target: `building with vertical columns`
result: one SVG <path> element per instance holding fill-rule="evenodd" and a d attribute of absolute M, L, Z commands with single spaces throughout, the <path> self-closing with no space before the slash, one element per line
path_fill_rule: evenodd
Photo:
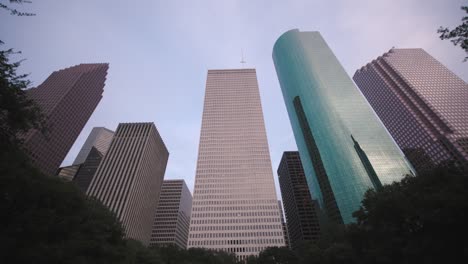
<path fill-rule="evenodd" d="M 411 173 L 411 169 L 404 156 L 335 56 L 319 32 L 301 32 L 296 29 L 284 33 L 276 42 L 273 49 L 273 59 L 294 134 L 312 198 L 316 199 L 330 221 L 338 223 L 349 223 L 355 221 L 352 215 L 359 207 L 365 192 L 370 188 L 379 188 L 379 186 L 401 180 L 405 175 Z"/>
<path fill-rule="evenodd" d="M 392 49 L 355 72 L 353 79 L 359 88 L 402 150 L 418 172 L 423 172 L 440 165 L 455 164 L 459 169 L 468 171 L 468 84 L 422 49 Z"/>
<path fill-rule="evenodd" d="M 101 99 L 108 68 L 108 64 L 82 64 L 54 72 L 39 86 L 26 91 L 27 96 L 35 101 L 41 109 L 45 117 L 47 132 L 45 135 L 40 131 L 33 129 L 22 136 L 24 140 L 24 145 L 34 165 L 38 167 L 43 173 L 50 175 L 56 175 L 60 165 Z"/>
<path fill-rule="evenodd" d="M 123 224 L 127 237 L 138 240 L 147 245 L 149 244 L 155 214 L 169 154 L 162 139 L 153 123 L 122 123 L 118 125 L 111 144 L 87 190 L 87 194 L 97 198 L 112 211 Z"/>
<path fill-rule="evenodd" d="M 188 237 L 190 221 L 190 217 L 192 204 L 192 196 L 184 180 L 164 180 L 161 190 L 159 201 L 155 216 L 151 237 L 150 245 L 175 245 L 182 249 L 186 249 L 188 241 Z"/>
<path fill-rule="evenodd" d="M 255 255 L 267 247 L 285 245 L 273 176 L 256 74 L 255 69 L 234 69 L 230 70 L 208 70 L 198 157 L 188 247 L 201 247 L 235 253 L 241 261 L 249 255 Z"/>
<path fill-rule="evenodd" d="M 299 152 L 295 151 L 284 152 L 277 171 L 279 179 L 280 188 L 282 195 L 288 230 L 291 249 L 297 249 L 301 242 L 308 241 L 317 241 L 320 231 L 318 214 L 317 209 L 311 197 L 302 165 Z"/>

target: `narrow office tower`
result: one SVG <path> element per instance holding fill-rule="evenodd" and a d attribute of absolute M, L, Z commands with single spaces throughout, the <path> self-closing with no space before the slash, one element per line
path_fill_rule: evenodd
<path fill-rule="evenodd" d="M 150 123 L 120 123 L 108 151 L 96 172 L 87 191 L 88 195 L 96 197 L 114 213 L 124 226 L 127 237 L 139 240 L 147 246 L 149 243 L 155 214 L 169 154 L 154 124 Z"/>
<path fill-rule="evenodd" d="M 419 173 L 433 169 L 434 167 L 454 164 L 461 170 L 468 171 L 468 84 L 449 70 L 443 65 L 422 49 L 392 49 L 355 72 L 353 79 L 358 86 L 399 146 Z"/>
<path fill-rule="evenodd" d="M 319 221 L 317 209 L 314 202 L 311 197 L 298 151 L 288 151 L 283 153 L 278 170 L 279 183 L 282 195 L 287 224 L 291 249 L 297 249 L 300 244 L 305 241 L 317 241 L 319 234 Z"/>
<path fill-rule="evenodd" d="M 297 30 L 292 30 L 283 34 L 274 45 L 273 58 L 278 77 L 311 194 L 316 199 L 330 221 L 347 224 L 355 220 L 351 214 L 359 208 L 365 192 L 370 188 L 378 188 L 382 185 L 398 181 L 411 172 L 410 166 L 402 153 L 331 50 L 319 32 L 301 32 Z"/>
<path fill-rule="evenodd" d="M 56 175 L 59 167 L 65 157 L 101 99 L 108 68 L 108 64 L 81 64 L 75 66 L 54 72 L 39 86 L 26 91 L 27 96 L 35 101 L 41 109 L 44 115 L 47 132 L 45 135 L 40 131 L 33 129 L 23 135 L 24 141 L 24 145 L 34 165 L 38 167 L 43 173 L 50 175 Z"/>
<path fill-rule="evenodd" d="M 161 190 L 158 207 L 157 206 L 151 237 L 150 245 L 159 245 L 163 246 L 168 245 L 175 245 L 182 249 L 186 249 L 188 241 L 188 237 L 192 202 L 192 196 L 184 180 L 164 180 Z"/>
<path fill-rule="evenodd" d="M 285 245 L 273 177 L 268 145 L 255 69 L 234 69 L 230 70 L 209 70 L 207 79 L 199 149 L 188 247 L 202 247 L 235 253 L 241 261 L 249 255 L 255 255 L 267 247 Z"/>

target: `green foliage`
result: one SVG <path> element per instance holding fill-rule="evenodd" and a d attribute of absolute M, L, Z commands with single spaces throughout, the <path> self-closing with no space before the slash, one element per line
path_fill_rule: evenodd
<path fill-rule="evenodd" d="M 187 250 L 181 249 L 173 245 L 168 245 L 170 246 L 156 247 L 151 248 L 152 250 L 157 252 L 161 257 L 162 263 L 167 264 L 230 264 L 234 264 L 238 263 L 236 258 L 234 254 L 227 253 L 222 251 L 216 251 L 200 248 L 191 248 Z"/>
<path fill-rule="evenodd" d="M 27 74 L 17 74 L 17 70 L 21 62 L 10 62 L 9 56 L 16 54 L 12 49 L 0 51 L 0 146 L 15 144 L 20 142 L 18 134 L 27 132 L 29 129 L 34 128 L 44 131 L 44 118 L 39 108 L 34 101 L 28 98 L 24 89 L 28 88 L 30 83 L 26 78 Z"/>
<path fill-rule="evenodd" d="M 124 256 L 126 243 L 123 237 L 123 230 L 120 224 L 116 219 L 105 207 L 95 200 L 88 199 L 72 185 L 61 181 L 60 179 L 46 176 L 31 166 L 24 154 L 18 151 L 2 152 L 0 156 L 0 210 L 3 215 L 0 219 L 0 259 L 8 263 L 120 263 Z"/>
<path fill-rule="evenodd" d="M 363 263 L 442 263 L 451 258 L 468 259 L 468 229 L 466 224 L 468 220 L 468 177 L 447 169 L 440 169 L 433 172 L 418 176 L 408 176 L 401 181 L 384 187 L 381 191 L 370 190 L 366 194 L 361 207 L 354 215 L 357 219 L 357 223 L 349 226 L 347 231 L 350 242 Z"/>
<path fill-rule="evenodd" d="M 468 55 L 468 16 L 464 16 L 462 19 L 462 24 L 451 30 L 447 28 L 441 27 L 439 28 L 437 32 L 441 34 L 440 37 L 442 40 L 447 39 L 451 39 L 451 41 L 455 46 L 460 45 L 460 46 Z M 468 15 L 468 6 L 462 6 L 461 9 L 465 11 Z M 466 56 L 464 60 L 465 62 L 468 60 L 468 56 Z"/>
<path fill-rule="evenodd" d="M 284 247 L 269 247 L 260 253 L 257 262 L 259 264 L 267 264 L 271 263 L 280 264 L 292 264 L 297 263 L 298 259 L 295 253 L 288 248 Z"/>

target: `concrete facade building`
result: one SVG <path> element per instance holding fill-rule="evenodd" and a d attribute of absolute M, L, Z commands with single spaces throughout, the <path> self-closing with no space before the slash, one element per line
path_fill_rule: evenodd
<path fill-rule="evenodd" d="M 279 179 L 280 189 L 282 194 L 285 213 L 287 222 L 290 245 L 291 249 L 297 249 L 301 242 L 306 241 L 317 241 L 320 231 L 318 213 L 315 205 L 310 194 L 300 157 L 299 152 L 295 151 L 284 152 L 277 171 Z"/>
<path fill-rule="evenodd" d="M 283 34 L 274 45 L 273 59 L 287 109 L 311 195 L 317 201 L 329 220 L 338 223 L 349 223 L 355 221 L 352 215 L 359 207 L 365 192 L 370 188 L 378 188 L 382 185 L 398 181 L 411 172 L 410 166 L 403 154 L 348 75 L 322 37 L 319 32 L 301 32 L 297 30 L 292 30 Z"/>
<path fill-rule="evenodd" d="M 150 245 L 176 245 L 183 249 L 187 248 L 192 202 L 192 196 L 184 180 L 164 180 L 161 190 L 159 201 L 155 216 L 151 237 Z"/>
<path fill-rule="evenodd" d="M 87 194 L 98 199 L 111 210 L 122 223 L 125 229 L 126 236 L 141 241 L 145 246 L 149 244 L 155 214 L 169 154 L 162 139 L 153 123 L 122 123 L 118 125 L 111 144 L 87 190 Z"/>
<path fill-rule="evenodd" d="M 201 131 L 195 183 L 189 239 L 188 247 L 201 247 L 235 253 L 241 261 L 249 255 L 255 255 L 267 247 L 285 245 L 273 177 L 267 139 L 255 69 L 234 69 L 232 70 L 209 70 L 207 79 Z"/>
<path fill-rule="evenodd" d="M 279 199 L 278 202 L 278 204 L 280 211 L 281 220 L 283 232 L 285 242 L 285 246 L 289 248 L 291 248 L 291 246 L 289 236 L 288 228 L 285 220 L 282 203 Z"/>
<path fill-rule="evenodd" d="M 26 94 L 38 104 L 45 116 L 47 131 L 46 135 L 39 131 L 33 129 L 21 137 L 24 139 L 24 145 L 33 163 L 44 173 L 50 175 L 56 175 L 60 165 L 93 112 L 101 99 L 108 68 L 108 64 L 81 64 L 75 66 L 54 72 L 38 87 L 27 90 Z"/>
<path fill-rule="evenodd" d="M 467 170 L 468 166 L 468 84 L 453 73 L 422 49 L 392 49 L 355 72 L 353 79 L 358 86 L 399 146 L 419 173 L 431 169 L 435 166 L 453 163 L 461 169 Z"/>

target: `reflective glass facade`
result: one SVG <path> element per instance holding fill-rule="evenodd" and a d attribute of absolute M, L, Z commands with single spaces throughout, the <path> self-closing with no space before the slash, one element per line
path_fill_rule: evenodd
<path fill-rule="evenodd" d="M 412 172 L 404 156 L 326 43 L 319 32 L 301 32 L 297 30 L 292 30 L 283 34 L 274 45 L 273 58 L 286 105 L 307 180 L 313 199 L 317 199 L 321 208 L 325 211 L 329 218 L 339 223 L 348 223 L 353 221 L 352 213 L 357 210 L 366 190 L 399 180 L 405 175 Z"/>

